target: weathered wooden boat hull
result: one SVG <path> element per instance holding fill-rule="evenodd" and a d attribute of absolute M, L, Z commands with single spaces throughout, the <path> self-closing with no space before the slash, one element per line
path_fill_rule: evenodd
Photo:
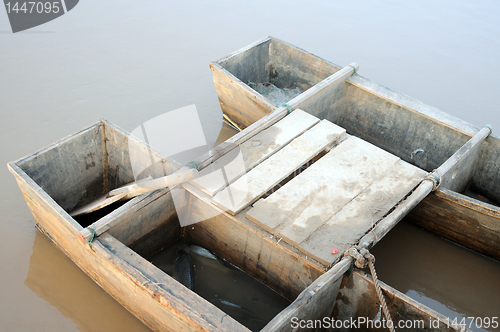
<path fill-rule="evenodd" d="M 325 268 L 296 249 L 284 243 L 279 243 L 266 232 L 243 218 L 225 213 L 209 202 L 199 190 L 186 185 L 187 190 L 171 192 L 167 189 L 159 190 L 134 198 L 93 224 L 92 229 L 98 225 L 101 233 L 90 243 L 81 243 L 81 235 L 85 228 L 68 213 L 105 192 L 131 181 L 133 177 L 128 154 L 132 148 L 147 156 L 154 151 L 106 121 L 103 120 L 30 156 L 9 164 L 36 222 L 38 229 L 47 236 L 80 268 L 126 308 L 152 329 L 158 331 L 248 331 L 248 329 L 196 294 L 180 284 L 144 258 L 166 246 L 183 235 L 195 243 L 205 247 L 239 267 L 292 301 L 291 305 L 274 318 L 263 331 L 291 331 L 291 317 L 302 319 L 320 319 L 331 316 L 343 275 L 347 270 L 347 264 L 336 265 L 325 273 Z M 216 215 L 191 227 L 180 227 L 172 195 L 182 195 L 189 204 L 189 212 L 194 216 Z M 174 172 L 179 166 L 167 160 L 162 160 L 150 170 L 158 176 Z M 60 178 L 56 174 L 65 174 L 66 178 Z M 375 303 L 372 311 L 378 309 Z"/>
<path fill-rule="evenodd" d="M 411 98 L 393 91 L 357 74 L 340 83 L 327 85 L 312 96 L 303 93 L 287 103 L 294 108 L 299 108 L 322 119 L 326 119 L 345 128 L 350 133 L 382 148 L 408 162 L 431 172 L 439 166 L 475 134 L 479 129 L 459 119 Z M 286 64 L 297 75 L 301 75 L 300 71 L 292 69 L 298 66 L 297 61 L 310 61 L 304 67 L 341 68 L 331 63 L 312 55 L 298 57 L 303 51 L 274 38 L 269 37 L 234 53 L 211 64 L 218 96 L 223 110 L 230 119 L 243 127 L 247 126 L 273 110 L 267 99 L 244 83 L 250 79 L 259 82 L 265 81 L 269 75 L 269 68 L 273 61 L 267 54 L 272 46 L 286 44 L 288 52 L 294 56 L 285 57 Z M 421 226 L 455 242 L 498 260 L 500 256 L 500 218 L 499 207 L 459 194 L 467 188 L 463 184 L 449 192 L 453 199 L 444 190 L 432 195 L 426 199 L 410 214 L 410 218 Z M 483 144 L 481 154 L 469 184 L 471 188 L 496 204 L 500 203 L 500 139 L 492 134 Z M 238 103 L 244 90 L 246 100 L 252 100 L 253 108 Z M 248 66 L 251 57 L 258 57 L 260 62 Z M 483 233 L 488 240 L 483 241 L 476 237 Z M 458 212 L 450 221 L 450 210 Z M 314 81 L 317 86 L 323 82 Z M 238 68 L 247 68 L 243 72 Z"/>
<path fill-rule="evenodd" d="M 342 283 L 332 316 L 337 320 L 349 322 L 353 319 L 358 325 L 350 329 L 341 329 L 346 331 L 349 330 L 380 331 L 383 323 L 374 321 L 376 316 L 380 315 L 379 300 L 371 276 L 363 271 L 355 269 L 351 274 L 344 276 Z M 450 325 L 450 319 L 410 298 L 404 294 L 386 284 L 381 281 L 381 288 L 387 303 L 395 327 L 397 331 L 403 330 L 420 331 L 454 331 L 456 328 Z"/>

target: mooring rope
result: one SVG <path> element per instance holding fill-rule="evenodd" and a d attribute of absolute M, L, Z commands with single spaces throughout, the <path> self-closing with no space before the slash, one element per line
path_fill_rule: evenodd
<path fill-rule="evenodd" d="M 375 287 L 376 292 L 379 298 L 382 308 L 382 310 L 388 322 L 387 326 L 391 332 L 395 332 L 395 328 L 388 309 L 385 299 L 383 295 L 374 265 L 375 261 L 375 257 L 366 249 L 358 246 L 354 246 L 346 251 L 345 256 L 353 257 L 356 267 L 360 268 L 364 268 L 367 266 L 369 266 L 371 272 Z"/>

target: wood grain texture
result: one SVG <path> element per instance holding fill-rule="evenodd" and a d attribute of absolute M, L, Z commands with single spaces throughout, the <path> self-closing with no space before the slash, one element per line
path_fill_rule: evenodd
<path fill-rule="evenodd" d="M 410 192 L 414 189 L 427 173 L 400 160 L 381 177 L 375 181 L 330 218 L 320 227 L 314 230 L 309 230 L 308 235 L 299 245 L 300 248 L 316 259 L 325 264 L 331 264 L 340 258 L 345 250 L 358 243 L 363 236 L 374 227 L 395 206 Z M 332 254 L 333 246 L 337 249 L 338 253 Z"/>
<path fill-rule="evenodd" d="M 245 82 L 253 82 L 260 83 L 272 81 L 280 88 L 300 87 L 304 91 L 308 89 L 333 74 L 340 69 L 336 65 L 285 42 L 271 36 L 241 49 L 217 61 L 210 64 L 219 101 L 223 112 L 241 128 L 245 128 L 279 106 L 249 87 Z M 272 70 L 277 76 L 269 75 Z"/>
<path fill-rule="evenodd" d="M 303 255 L 294 252 L 284 247 L 266 233 L 259 229 L 243 218 L 238 218 L 222 211 L 210 203 L 210 198 L 193 186 L 185 185 L 190 194 L 189 203 L 189 213 L 197 220 L 204 220 L 186 228 L 186 235 L 188 239 L 199 245 L 208 249 L 243 270 L 292 301 L 309 285 L 324 272 L 324 268 L 320 264 L 305 259 Z M 208 220 L 206 216 L 211 216 Z"/>
<path fill-rule="evenodd" d="M 31 155 L 16 162 L 16 164 L 64 209 L 70 211 L 91 201 L 95 198 L 105 193 L 106 159 L 105 152 L 103 148 L 104 132 L 103 124 L 99 122 L 69 136 Z"/>
<path fill-rule="evenodd" d="M 326 221 L 350 202 L 369 185 L 387 173 L 399 159 L 380 149 L 355 137 L 349 137 L 315 163 L 263 201 L 256 203 L 247 215 L 250 220 L 254 221 L 277 236 L 292 244 L 297 246 Z"/>
<path fill-rule="evenodd" d="M 500 208 L 474 199 L 446 189 L 441 189 L 425 198 L 420 204 L 416 206 L 408 216 L 409 220 L 433 233 L 448 239 L 463 246 L 500 261 Z"/>
<path fill-rule="evenodd" d="M 38 225 L 62 251 L 86 273 L 125 307 L 153 330 L 162 331 L 206 331 L 210 330 L 217 331 L 220 326 L 213 327 L 212 323 L 203 324 L 189 317 L 190 313 L 181 311 L 170 305 L 169 299 L 163 297 L 155 285 L 146 285 L 139 279 L 131 278 L 130 269 L 125 273 L 124 268 L 112 260 L 113 256 L 100 243 L 98 238 L 92 246 L 80 244 L 75 238 L 81 228 L 78 224 L 74 225 L 71 217 L 51 199 L 47 199 L 43 190 L 35 190 L 36 186 L 21 173 L 16 176 L 19 185 L 33 214 Z M 232 330 L 232 325 L 225 329 Z M 223 319 L 227 324 L 230 320 Z M 155 283 L 154 279 L 147 279 Z M 137 274 L 141 274 L 140 270 Z"/>
<path fill-rule="evenodd" d="M 476 165 L 478 162 L 479 153 L 480 153 L 483 141 L 490 135 L 491 131 L 490 129 L 485 127 L 476 134 L 437 169 L 442 176 L 440 186 L 441 187 L 456 191 L 463 191 L 468 185 Z"/>
<path fill-rule="evenodd" d="M 247 85 L 243 83 L 233 75 L 219 65 L 211 63 L 210 66 L 212 73 L 215 86 L 218 96 L 222 111 L 230 117 L 231 121 L 235 122 L 239 128 L 245 128 L 274 110 L 277 107 L 265 98 L 257 96 L 256 92 Z"/>
<path fill-rule="evenodd" d="M 264 194 L 271 189 L 297 169 L 313 158 L 328 146 L 340 138 L 345 132 L 345 130 L 327 121 L 322 121 L 303 134 L 292 141 L 292 142 L 220 192 L 213 198 L 212 202 L 223 209 L 234 215 L 257 200 Z"/>
<path fill-rule="evenodd" d="M 327 272 L 317 279 L 300 294 L 295 301 L 272 320 L 264 327 L 262 331 L 270 332 L 279 331 L 291 331 L 291 326 L 292 318 L 303 320 L 307 320 L 322 319 L 331 315 L 344 273 L 349 269 L 350 263 L 350 259 L 345 259 L 333 267 Z M 301 329 L 301 331 L 311 331 L 311 329 Z"/>
<path fill-rule="evenodd" d="M 292 140 L 319 122 L 319 119 L 300 110 L 296 110 L 273 125 L 265 129 L 241 144 L 235 149 L 224 155 L 213 163 L 201 171 L 198 178 L 189 182 L 211 196 L 213 196 L 218 192 L 263 161 L 278 151 Z"/>

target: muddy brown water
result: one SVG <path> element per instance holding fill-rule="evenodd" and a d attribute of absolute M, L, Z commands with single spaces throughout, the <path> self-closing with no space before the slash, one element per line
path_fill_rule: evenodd
<path fill-rule="evenodd" d="M 327 2 L 320 4 L 256 1 L 242 3 L 202 2 L 129 2 L 114 1 L 82 1 L 69 13 L 48 23 L 24 32 L 12 34 L 5 11 L 0 8 L 0 132 L 1 164 L 23 157 L 102 118 L 107 119 L 128 131 L 164 112 L 192 104 L 197 105 L 207 141 L 213 146 L 222 128 L 221 113 L 208 63 L 266 36 L 273 35 L 343 66 L 355 61 L 359 63 L 361 75 L 457 116 L 479 127 L 491 122 L 496 133 L 500 128 L 498 89 L 500 47 L 499 3 L 493 1 L 440 3 L 429 1 L 410 3 L 383 2 L 369 3 L 358 1 L 341 3 Z M 33 218 L 12 176 L 5 167 L 0 173 L 1 234 L 0 249 L 0 319 L 2 331 L 148 331 L 146 327 L 103 291 L 46 238 L 35 231 Z M 488 271 L 496 264 L 473 253 L 471 260 L 461 261 L 459 274 L 470 282 L 462 282 L 436 299 L 423 294 L 446 307 L 458 307 L 466 302 L 478 308 L 477 315 L 493 315 L 498 307 L 498 273 L 487 276 L 477 271 Z M 411 288 L 397 282 L 425 283 L 433 277 L 437 290 L 448 289 L 456 277 L 444 278 L 448 272 L 442 264 L 460 261 L 464 254 L 453 250 L 430 250 L 423 238 L 416 250 L 426 260 L 415 260 L 415 273 L 407 273 L 397 280 L 390 278 L 403 272 L 395 263 L 384 268 L 383 260 L 397 261 L 393 250 L 376 256 L 382 279 L 405 292 L 422 293 L 421 288 Z M 394 241 L 393 247 L 404 248 L 416 235 L 402 231 Z M 475 291 L 478 284 L 484 284 L 492 296 L 484 296 Z M 448 304 L 456 298 L 455 293 L 465 296 L 459 303 Z"/>
<path fill-rule="evenodd" d="M 194 267 L 194 286 L 193 291 L 232 317 L 252 331 L 260 331 L 271 319 L 288 306 L 291 302 L 244 272 L 218 257 L 214 256 L 208 251 L 199 253 L 204 248 L 198 247 L 198 251 L 185 249 L 186 246 L 195 245 L 182 238 L 147 259 L 173 277 L 173 265 L 177 250 L 187 250 L 191 258 L 191 262 Z"/>

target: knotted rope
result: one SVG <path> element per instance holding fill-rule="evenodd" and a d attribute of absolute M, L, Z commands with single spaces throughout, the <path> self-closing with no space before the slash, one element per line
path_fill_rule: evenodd
<path fill-rule="evenodd" d="M 354 68 L 356 67 L 352 65 L 348 65 L 353 68 L 353 73 L 350 75 L 352 76 L 356 74 L 357 72 L 356 68 Z"/>
<path fill-rule="evenodd" d="M 289 115 L 293 109 L 292 108 L 291 106 L 287 104 L 283 104 L 283 108 L 284 106 L 287 110 L 287 114 L 285 115 Z"/>
<path fill-rule="evenodd" d="M 92 244 L 95 237 L 95 229 L 92 227 L 90 226 L 86 228 L 91 232 L 91 236 L 88 243 L 89 243 L 90 250 L 91 249 L 93 249 L 93 245 Z"/>
<path fill-rule="evenodd" d="M 391 332 L 395 332 L 394 324 L 392 320 L 384 297 L 381 289 L 374 265 L 375 261 L 375 257 L 366 249 L 358 246 L 353 246 L 345 252 L 345 256 L 349 256 L 354 258 L 354 264 L 359 268 L 364 268 L 367 266 L 369 266 L 371 272 L 375 287 L 376 292 L 379 298 L 382 308 L 384 314 L 388 322 L 387 326 Z"/>
<path fill-rule="evenodd" d="M 187 163 L 186 166 L 190 166 L 188 167 L 195 169 L 199 171 L 200 165 L 201 163 L 197 161 L 191 161 Z"/>
<path fill-rule="evenodd" d="M 423 180 L 428 180 L 432 182 L 433 183 L 433 187 L 432 191 L 436 191 L 440 187 L 442 180 L 441 181 L 441 176 L 438 170 L 436 169 L 432 171 L 434 172 L 429 173 L 428 176 Z"/>

